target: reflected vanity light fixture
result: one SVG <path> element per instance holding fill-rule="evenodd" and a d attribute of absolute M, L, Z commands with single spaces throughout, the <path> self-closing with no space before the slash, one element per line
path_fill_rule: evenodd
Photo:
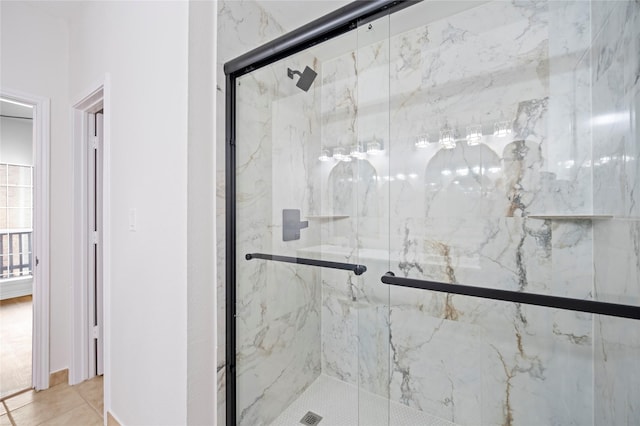
<path fill-rule="evenodd" d="M 494 128 L 494 136 L 499 137 L 505 137 L 512 133 L 511 123 L 508 121 L 500 121 L 495 123 Z"/>
<path fill-rule="evenodd" d="M 333 149 L 333 156 L 336 160 L 345 162 L 349 162 L 352 160 L 350 156 L 345 154 L 345 152 L 344 148 L 338 147 L 337 147 Z"/>
<path fill-rule="evenodd" d="M 415 147 L 420 148 L 424 148 L 428 147 L 430 143 L 427 135 L 422 135 L 418 137 L 415 142 Z"/>
<path fill-rule="evenodd" d="M 481 142 L 482 138 L 482 125 L 471 125 L 467 126 L 467 130 L 466 139 L 468 146 L 473 146 L 477 145 Z"/>
<path fill-rule="evenodd" d="M 322 150 L 321 151 L 320 155 L 318 158 L 319 161 L 323 162 L 327 162 L 331 160 L 331 157 L 329 151 L 330 150 L 324 149 Z"/>
<path fill-rule="evenodd" d="M 366 159 L 367 155 L 367 153 L 362 149 L 361 145 L 357 144 L 351 147 L 350 152 L 350 156 L 357 159 L 362 160 Z"/>
<path fill-rule="evenodd" d="M 367 143 L 366 146 L 366 153 L 370 155 L 381 155 L 383 152 L 381 143 L 377 141 L 379 140 L 374 139 L 373 141 Z"/>
<path fill-rule="evenodd" d="M 440 131 L 439 145 L 445 149 L 451 149 L 455 148 L 456 144 L 455 140 L 454 131 L 446 125 Z"/>

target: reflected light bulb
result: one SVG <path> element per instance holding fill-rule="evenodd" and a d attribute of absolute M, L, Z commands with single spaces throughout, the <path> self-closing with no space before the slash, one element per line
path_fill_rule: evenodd
<path fill-rule="evenodd" d="M 417 148 L 424 148 L 428 147 L 430 142 L 429 141 L 427 136 L 425 135 L 421 135 L 423 136 L 419 136 L 416 140 L 415 145 Z"/>
<path fill-rule="evenodd" d="M 328 150 L 324 149 L 325 150 L 321 150 L 320 157 L 319 155 L 318 160 L 322 162 L 326 162 L 331 160 L 331 157 Z"/>
<path fill-rule="evenodd" d="M 509 121 L 499 121 L 501 122 L 496 122 L 494 126 L 494 136 L 499 137 L 505 137 L 510 134 L 512 133 L 511 125 Z"/>
<path fill-rule="evenodd" d="M 367 143 L 367 154 L 372 155 L 381 155 L 382 153 L 381 144 L 378 142 L 371 142 Z"/>
<path fill-rule="evenodd" d="M 466 138 L 468 146 L 473 146 L 477 145 L 481 142 L 482 136 L 482 129 L 481 125 L 473 125 L 467 127 L 467 133 Z"/>
<path fill-rule="evenodd" d="M 439 144 L 442 148 L 447 149 L 451 149 L 455 148 L 456 144 L 454 134 L 452 129 L 445 127 L 440 131 L 440 135 Z"/>

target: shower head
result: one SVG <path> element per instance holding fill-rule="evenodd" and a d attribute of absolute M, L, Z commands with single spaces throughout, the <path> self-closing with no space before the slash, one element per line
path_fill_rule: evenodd
<path fill-rule="evenodd" d="M 294 74 L 299 75 L 300 77 L 296 85 L 299 88 L 305 91 L 308 91 L 310 87 L 317 75 L 317 74 L 314 70 L 307 66 L 306 66 L 303 72 L 298 71 L 287 68 L 287 74 L 289 78 L 293 79 Z"/>

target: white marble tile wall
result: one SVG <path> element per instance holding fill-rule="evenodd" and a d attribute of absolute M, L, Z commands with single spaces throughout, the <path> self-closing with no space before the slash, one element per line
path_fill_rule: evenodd
<path fill-rule="evenodd" d="M 638 404 L 640 397 L 640 328 L 635 320 L 598 316 L 594 320 L 594 387 L 595 391 L 594 406 L 594 425 L 614 424 L 640 424 L 640 411 Z M 598 300 L 640 306 L 640 220 L 615 220 L 599 223 L 594 227 L 595 249 L 595 294 Z"/>
<path fill-rule="evenodd" d="M 238 231 L 238 262 L 245 262 L 239 273 L 238 312 L 243 321 L 238 326 L 238 417 L 241 424 L 265 424 L 275 417 L 319 374 L 320 368 L 320 308 L 319 279 L 310 271 L 257 261 L 246 262 L 244 255 L 248 251 L 270 251 L 283 249 L 281 239 L 281 208 L 301 208 L 306 215 L 313 204 L 313 179 L 307 147 L 318 144 L 310 139 L 317 133 L 317 124 L 298 114 L 305 109 L 316 111 L 313 99 L 305 104 L 296 95 L 296 88 L 287 77 L 286 64 L 279 67 L 278 74 L 263 70 L 244 76 L 238 91 L 238 104 L 245 116 L 236 130 L 243 143 L 238 145 L 239 170 L 251 179 L 238 179 Z M 298 22 L 279 23 L 273 14 L 286 15 L 287 5 L 281 2 L 267 4 L 247 0 L 218 2 L 218 35 L 223 42 L 218 43 L 217 119 L 218 125 L 217 171 L 218 331 L 218 423 L 225 423 L 225 233 L 225 152 L 224 148 L 225 76 L 221 68 L 225 62 L 275 38 L 315 17 L 297 16 Z M 294 173 L 307 184 L 286 190 L 286 178 Z M 273 102 L 284 96 L 291 96 L 294 102 Z M 304 233 L 304 244 L 309 244 L 314 235 Z M 291 150 L 284 149 L 287 142 L 291 142 Z M 279 168 L 290 165 L 290 170 Z M 299 66 L 290 61 L 292 68 Z"/>
<path fill-rule="evenodd" d="M 314 91 L 302 93 L 288 80 L 286 64 L 278 63 L 241 77 L 238 82 L 237 97 L 238 115 L 244 118 L 237 130 L 238 142 L 236 152 L 238 169 L 236 217 L 237 223 L 237 300 L 237 400 L 239 424 L 268 424 L 320 375 L 320 289 L 317 271 L 311 268 L 261 260 L 245 261 L 244 254 L 254 252 L 295 256 L 297 248 L 317 244 L 320 232 L 314 228 L 302 229 L 300 240 L 284 242 L 282 238 L 282 208 L 300 209 L 303 215 L 310 210 L 314 198 L 311 194 L 314 180 L 310 166 L 311 147 L 318 144 L 319 134 Z"/>
<path fill-rule="evenodd" d="M 594 244 L 595 296 L 598 300 L 640 306 L 640 220 L 637 189 L 640 184 L 640 176 L 638 172 L 640 99 L 640 3 L 630 2 L 594 2 L 592 6 L 592 60 L 594 65 L 592 73 L 594 188 L 594 207 L 597 212 L 615 215 L 612 220 L 597 222 L 594 226 Z M 640 424 L 640 411 L 638 407 L 640 383 L 639 365 L 640 353 L 640 333 L 637 321 L 598 316 L 594 320 L 594 424 Z"/>
<path fill-rule="evenodd" d="M 589 297 L 592 290 L 591 258 L 593 240 L 590 221 L 557 221 L 525 218 L 531 214 L 585 214 L 591 212 L 591 171 L 586 164 L 591 152 L 589 128 L 575 129 L 576 114 L 590 114 L 590 103 L 577 109 L 575 103 L 591 91 L 584 83 L 584 57 L 590 44 L 581 38 L 590 10 L 582 4 L 564 4 L 491 2 L 390 38 L 390 115 L 389 174 L 381 176 L 390 191 L 390 268 L 405 276 L 480 285 L 540 293 Z M 460 424 L 517 424 L 546 423 L 589 424 L 593 393 L 590 352 L 592 347 L 591 316 L 405 289 L 390 289 L 390 398 Z M 436 143 L 439 129 L 446 125 L 457 131 L 458 146 L 451 150 L 439 149 L 435 143 L 422 150 L 415 147 L 416 135 L 425 135 Z M 373 365 L 380 351 L 364 331 L 360 336 L 360 365 Z M 468 146 L 464 139 L 467 124 L 480 123 L 485 138 L 479 146 Z M 492 124 L 499 119 L 512 122 L 512 134 L 504 138 L 493 137 Z M 368 266 L 376 262 L 360 250 L 360 260 Z M 359 373 L 363 377 L 375 375 L 369 368 Z M 367 91 L 359 79 L 359 92 Z M 386 363 L 379 363 L 379 370 L 387 369 Z M 417 8 L 405 13 L 418 14 Z M 383 182 L 377 190 L 385 191 Z"/>
<path fill-rule="evenodd" d="M 242 295 L 243 329 L 240 357 L 246 367 L 239 371 L 241 422 L 260 425 L 276 415 L 321 372 L 392 400 L 459 424 L 606 424 L 637 423 L 639 377 L 629 372 L 640 355 L 640 335 L 622 334 L 628 323 L 579 313 L 390 287 L 380 284 L 379 277 L 388 270 L 404 276 L 564 296 L 639 304 L 638 229 L 640 70 L 638 2 L 493 2 L 481 2 L 469 9 L 385 39 L 379 35 L 396 27 L 394 21 L 429 12 L 428 2 L 360 28 L 338 55 L 318 60 L 309 55 L 291 58 L 299 68 L 310 60 L 319 72 L 316 88 L 305 94 L 290 90 L 280 72 L 254 73 L 242 89 L 270 99 L 247 100 L 254 123 L 242 129 L 248 142 L 243 155 L 252 162 L 245 172 L 241 201 L 247 212 L 239 237 L 239 250 L 289 251 L 292 247 L 280 241 L 281 208 L 301 208 L 314 216 L 294 250 L 301 256 L 365 264 L 369 270 L 359 278 L 349 272 L 289 267 L 252 261 L 239 274 L 251 284 Z M 318 162 L 319 149 L 345 148 L 375 139 L 380 140 L 385 154 L 362 161 Z M 262 14 L 252 2 L 221 2 L 222 29 L 249 28 Z M 616 214 L 613 221 L 534 219 L 530 215 L 587 215 Z M 454 150 L 439 149 L 437 141 L 443 125 L 456 130 L 458 142 Z M 471 146 L 464 141 L 467 125 L 480 124 L 484 135 L 481 145 Z M 492 134 L 497 120 L 510 121 L 513 133 L 502 139 Z M 426 135 L 432 143 L 420 149 L 413 145 L 418 135 Z M 282 29 L 269 20 L 265 31 L 275 33 Z"/>
<path fill-rule="evenodd" d="M 262 8 L 254 1 L 219 1 L 218 6 L 218 39 L 227 41 L 217 45 L 217 82 L 216 103 L 217 107 L 216 182 L 216 224 L 217 238 L 216 245 L 218 254 L 217 265 L 217 291 L 218 295 L 217 320 L 218 350 L 217 354 L 218 394 L 217 408 L 219 424 L 225 424 L 225 364 L 225 301 L 225 168 L 225 78 L 223 67 L 224 63 L 284 33 L 284 28 L 277 22 Z"/>

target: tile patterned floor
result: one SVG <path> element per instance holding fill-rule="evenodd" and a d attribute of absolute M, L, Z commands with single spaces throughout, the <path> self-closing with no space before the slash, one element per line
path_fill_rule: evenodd
<path fill-rule="evenodd" d="M 455 426 L 454 424 L 426 413 L 361 390 L 354 386 L 325 375 L 321 375 L 276 419 L 269 426 L 285 426 L 298 425 L 305 414 L 310 411 L 323 417 L 319 424 L 323 426 L 351 426 L 355 425 L 374 426 L 400 425 L 441 426 Z"/>
<path fill-rule="evenodd" d="M 99 376 L 75 386 L 70 386 L 66 384 L 61 384 L 41 392 L 29 391 L 4 400 L 0 405 L 0 426 L 58 426 L 66 425 L 99 426 L 103 425 L 103 377 Z"/>
<path fill-rule="evenodd" d="M 32 296 L 25 296 L 0 301 L 0 398 L 31 387 L 32 367 Z"/>

